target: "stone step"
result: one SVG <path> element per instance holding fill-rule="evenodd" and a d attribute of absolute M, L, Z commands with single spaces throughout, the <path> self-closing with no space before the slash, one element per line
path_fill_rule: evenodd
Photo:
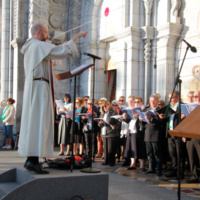
<path fill-rule="evenodd" d="M 61 200 L 70 199 L 74 196 L 79 195 L 85 199 L 106 200 L 108 199 L 108 175 L 104 173 L 81 173 L 80 170 L 74 171 L 73 173 L 69 171 L 63 170 L 50 169 L 50 174 L 46 175 L 40 175 L 23 170 L 15 168 L 0 174 L 0 200 L 14 200 L 18 199 L 41 200 L 45 199 L 52 200 L 58 199 Z"/>
<path fill-rule="evenodd" d="M 4 194 L 4 195 L 7 194 L 16 188 L 20 186 L 20 184 L 16 182 L 8 182 L 4 183 L 0 183 L 0 187 Z M 0 198 L 2 197 L 1 195 Z"/>

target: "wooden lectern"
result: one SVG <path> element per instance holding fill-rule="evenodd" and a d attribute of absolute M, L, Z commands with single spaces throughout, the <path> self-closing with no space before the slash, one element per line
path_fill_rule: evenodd
<path fill-rule="evenodd" d="M 182 137 L 191 138 L 200 139 L 200 105 L 199 105 L 180 123 L 176 126 L 174 130 L 170 130 L 169 133 L 169 134 L 173 136 Z"/>

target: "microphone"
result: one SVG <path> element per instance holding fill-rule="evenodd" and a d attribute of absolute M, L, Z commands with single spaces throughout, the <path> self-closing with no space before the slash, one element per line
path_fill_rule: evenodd
<path fill-rule="evenodd" d="M 195 47 L 191 45 L 186 41 L 183 39 L 183 41 L 188 45 L 186 46 L 190 47 L 190 50 L 194 53 L 198 52 L 197 51 L 196 47 Z"/>
<path fill-rule="evenodd" d="M 93 58 L 101 60 L 101 58 L 95 55 L 85 52 L 81 53 L 83 54 Z"/>

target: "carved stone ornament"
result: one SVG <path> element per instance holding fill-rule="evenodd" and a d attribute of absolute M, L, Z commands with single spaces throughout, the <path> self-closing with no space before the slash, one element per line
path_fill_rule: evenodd
<path fill-rule="evenodd" d="M 49 20 L 50 23 L 52 27 L 57 29 L 62 27 L 62 22 L 63 24 L 62 20 L 62 16 L 61 15 L 57 13 L 54 13 L 50 15 Z"/>
<path fill-rule="evenodd" d="M 145 47 L 144 45 L 145 48 L 145 52 L 144 50 L 145 54 L 145 61 L 150 61 L 151 59 L 151 44 L 150 39 L 146 39 L 145 42 Z"/>
<path fill-rule="evenodd" d="M 143 0 L 144 2 L 145 10 L 146 14 L 151 14 L 152 4 L 153 6 L 153 0 Z"/>
<path fill-rule="evenodd" d="M 172 0 L 172 10 L 173 16 L 178 17 L 178 13 L 181 7 L 181 3 L 182 5 L 181 0 Z"/>

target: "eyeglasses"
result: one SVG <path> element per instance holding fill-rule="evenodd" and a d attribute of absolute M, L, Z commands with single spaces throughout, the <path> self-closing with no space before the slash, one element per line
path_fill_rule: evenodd
<path fill-rule="evenodd" d="M 103 107 L 108 107 L 110 105 L 106 105 Z"/>
<path fill-rule="evenodd" d="M 92 103 L 88 103 L 88 105 L 92 105 Z"/>
<path fill-rule="evenodd" d="M 121 101 L 125 101 L 123 100 L 118 100 Z"/>
<path fill-rule="evenodd" d="M 117 105 L 111 105 L 114 106 L 119 106 Z"/>
<path fill-rule="evenodd" d="M 84 99 L 84 101 L 88 101 L 88 99 Z"/>
<path fill-rule="evenodd" d="M 135 103 L 140 103 L 140 101 L 135 101 Z"/>

